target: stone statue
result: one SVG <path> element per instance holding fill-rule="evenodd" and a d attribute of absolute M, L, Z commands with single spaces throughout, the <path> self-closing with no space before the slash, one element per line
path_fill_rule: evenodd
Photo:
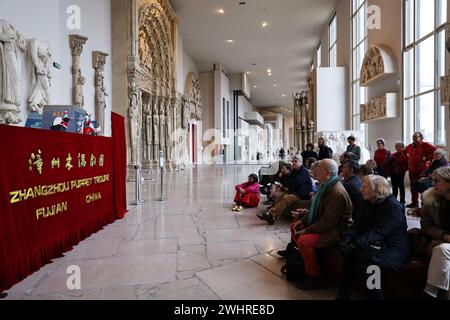
<path fill-rule="evenodd" d="M 70 35 L 69 38 L 70 45 L 72 52 L 72 71 L 73 93 L 73 105 L 82 108 L 84 105 L 83 87 L 86 81 L 86 79 L 82 76 L 81 67 L 80 57 L 83 51 L 84 45 L 89 38 L 78 35 Z"/>
<path fill-rule="evenodd" d="M 146 136 L 147 154 L 147 158 L 150 160 L 154 159 L 153 158 L 153 152 L 152 148 L 153 142 L 153 119 L 152 112 L 148 111 L 146 115 Z"/>
<path fill-rule="evenodd" d="M 138 159 L 140 135 L 141 133 L 141 101 L 139 96 L 140 94 L 135 79 L 132 79 L 130 83 L 130 107 L 128 111 L 129 120 L 130 126 L 130 131 L 131 153 L 131 164 L 134 165 L 139 164 Z"/>
<path fill-rule="evenodd" d="M 158 98 L 155 98 L 154 106 L 153 111 L 153 133 L 154 153 L 155 158 L 159 154 L 160 148 L 159 150 L 160 140 L 159 131 L 160 133 L 159 126 L 159 122 L 158 103 L 157 105 Z"/>
<path fill-rule="evenodd" d="M 31 68 L 31 89 L 28 101 L 31 111 L 43 114 L 43 107 L 50 102 L 50 98 L 51 76 L 48 64 L 51 55 L 49 51 L 49 43 L 35 39 L 30 39 L 28 45 L 28 58 Z"/>
<path fill-rule="evenodd" d="M 106 63 L 106 59 L 108 56 L 108 54 L 98 51 L 94 51 L 92 54 L 92 65 L 95 71 L 95 117 L 97 122 L 97 126 L 104 130 L 105 126 L 104 119 L 105 119 L 106 101 L 106 97 L 109 95 L 106 88 L 105 83 L 104 67 Z"/>
<path fill-rule="evenodd" d="M 5 114 L 0 121 L 3 122 L 15 124 L 22 121 L 16 114 L 20 111 L 21 102 L 20 97 L 20 77 L 23 52 L 26 50 L 27 42 L 15 28 L 5 20 L 0 20 L 0 111 L 8 113 L 8 115 Z"/>
<path fill-rule="evenodd" d="M 166 117 L 163 110 L 160 110 L 160 144 L 161 150 L 165 151 L 164 150 L 166 145 Z"/>

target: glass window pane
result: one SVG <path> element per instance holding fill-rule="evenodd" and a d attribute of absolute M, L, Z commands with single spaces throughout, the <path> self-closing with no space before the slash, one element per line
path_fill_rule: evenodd
<path fill-rule="evenodd" d="M 420 39 L 434 30 L 435 30 L 435 2 L 432 0 L 416 0 L 416 12 L 417 16 L 416 23 L 416 39 Z"/>
<path fill-rule="evenodd" d="M 414 40 L 414 1 L 412 0 L 406 0 L 405 3 L 405 46 L 407 46 L 413 42 Z"/>
<path fill-rule="evenodd" d="M 410 140 L 415 130 L 414 127 L 414 99 L 404 100 L 404 132 L 405 140 L 408 141 Z"/>
<path fill-rule="evenodd" d="M 337 65 L 337 45 L 334 45 L 330 52 L 330 67 L 336 67 Z"/>
<path fill-rule="evenodd" d="M 435 71 L 434 67 L 435 57 L 434 37 L 433 36 L 422 42 L 417 46 L 416 55 L 416 89 L 417 93 L 419 93 L 434 89 L 434 75 Z"/>
<path fill-rule="evenodd" d="M 404 53 L 404 72 L 403 70 L 404 76 L 404 95 L 405 97 L 409 97 L 413 96 L 414 92 L 414 55 L 413 56 L 414 50 L 412 49 Z"/>
<path fill-rule="evenodd" d="M 441 25 L 447 21 L 447 0 L 437 0 L 437 24 L 436 28 L 437 27 Z"/>
<path fill-rule="evenodd" d="M 445 46 L 446 37 L 445 30 L 444 30 L 437 35 L 437 53 L 438 65 L 437 67 L 438 71 L 437 78 L 438 88 L 440 85 L 440 77 L 444 76 L 446 72 L 445 71 L 445 62 L 446 44 Z"/>
<path fill-rule="evenodd" d="M 434 125 L 435 121 L 435 112 L 434 108 L 435 94 L 434 92 L 416 98 L 416 130 L 422 132 L 424 136 L 425 140 L 433 142 L 435 138 L 435 129 Z"/>
<path fill-rule="evenodd" d="M 446 139 L 445 118 L 445 108 L 444 106 L 440 106 L 440 91 L 438 91 L 437 98 L 438 103 L 435 104 L 439 106 L 437 112 L 437 138 L 436 143 L 439 145 L 446 145 Z"/>

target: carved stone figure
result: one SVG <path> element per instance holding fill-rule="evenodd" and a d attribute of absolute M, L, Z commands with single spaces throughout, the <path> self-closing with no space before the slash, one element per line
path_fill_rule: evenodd
<path fill-rule="evenodd" d="M 135 78 L 130 81 L 130 91 L 129 95 L 130 101 L 130 107 L 128 112 L 130 127 L 131 153 L 131 164 L 134 165 L 140 164 L 140 160 L 138 160 L 139 148 L 140 139 L 141 131 L 141 112 L 142 106 L 141 95 L 140 91 L 137 86 Z"/>
<path fill-rule="evenodd" d="M 153 138 L 154 148 L 154 154 L 155 158 L 159 154 L 160 148 L 159 149 L 160 143 L 160 138 L 159 131 L 160 133 L 159 124 L 160 121 L 158 109 L 157 98 L 154 105 L 153 114 L 153 134 L 154 140 Z"/>
<path fill-rule="evenodd" d="M 23 53 L 26 49 L 27 43 L 24 37 L 10 24 L 5 20 L 0 20 L 0 113 L 4 113 L 0 118 L 0 123 L 16 124 L 22 121 L 19 116 L 21 102 L 20 97 L 20 78 Z"/>
<path fill-rule="evenodd" d="M 43 114 L 43 107 L 50 102 L 50 96 L 51 78 L 52 78 L 48 64 L 51 55 L 49 51 L 49 43 L 36 39 L 31 39 L 28 43 L 28 59 L 30 66 L 30 78 L 31 80 L 30 93 L 28 101 L 31 111 Z"/>
<path fill-rule="evenodd" d="M 106 98 L 108 94 L 104 81 L 105 78 L 104 73 L 104 67 L 106 63 L 106 58 L 108 54 L 101 52 L 96 51 L 92 53 L 93 67 L 95 70 L 95 97 L 96 117 L 97 125 L 100 129 L 104 130 L 105 126 L 105 121 L 104 123 L 106 104 Z"/>
<path fill-rule="evenodd" d="M 151 111 L 146 112 L 146 122 L 145 120 L 146 126 L 146 133 L 147 159 L 149 160 L 153 160 L 153 117 Z"/>
<path fill-rule="evenodd" d="M 86 81 L 86 79 L 82 76 L 81 67 L 80 57 L 83 51 L 84 46 L 88 38 L 78 35 L 71 35 L 69 36 L 71 51 L 72 49 L 72 56 L 73 64 L 72 68 L 73 80 L 73 105 L 82 108 L 84 105 L 83 87 Z"/>

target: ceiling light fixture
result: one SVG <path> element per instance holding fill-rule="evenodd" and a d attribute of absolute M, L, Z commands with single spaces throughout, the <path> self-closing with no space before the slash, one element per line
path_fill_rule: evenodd
<path fill-rule="evenodd" d="M 218 9 L 217 12 L 222 15 L 226 14 L 225 13 L 224 9 Z"/>
<path fill-rule="evenodd" d="M 262 24 L 263 29 L 264 28 L 268 26 L 269 24 L 268 23 L 264 21 Z"/>
<path fill-rule="evenodd" d="M 273 84 L 273 87 L 277 87 L 278 85 L 277 84 Z"/>
<path fill-rule="evenodd" d="M 227 42 L 229 43 L 233 43 L 235 41 L 231 39 L 228 39 Z"/>

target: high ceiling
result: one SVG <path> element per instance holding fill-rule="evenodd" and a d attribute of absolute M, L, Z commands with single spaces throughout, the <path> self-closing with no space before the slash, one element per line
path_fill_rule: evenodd
<path fill-rule="evenodd" d="M 306 89 L 306 82 L 311 66 L 312 58 L 320 40 L 321 35 L 330 20 L 338 0 L 170 0 L 180 20 L 179 30 L 183 38 L 184 48 L 198 64 L 200 71 L 211 71 L 214 63 L 221 63 L 229 73 L 248 72 L 252 87 L 252 102 L 255 107 L 273 107 L 277 106 L 292 107 L 292 94 L 300 90 Z M 267 75 L 270 68 L 272 75 Z"/>

